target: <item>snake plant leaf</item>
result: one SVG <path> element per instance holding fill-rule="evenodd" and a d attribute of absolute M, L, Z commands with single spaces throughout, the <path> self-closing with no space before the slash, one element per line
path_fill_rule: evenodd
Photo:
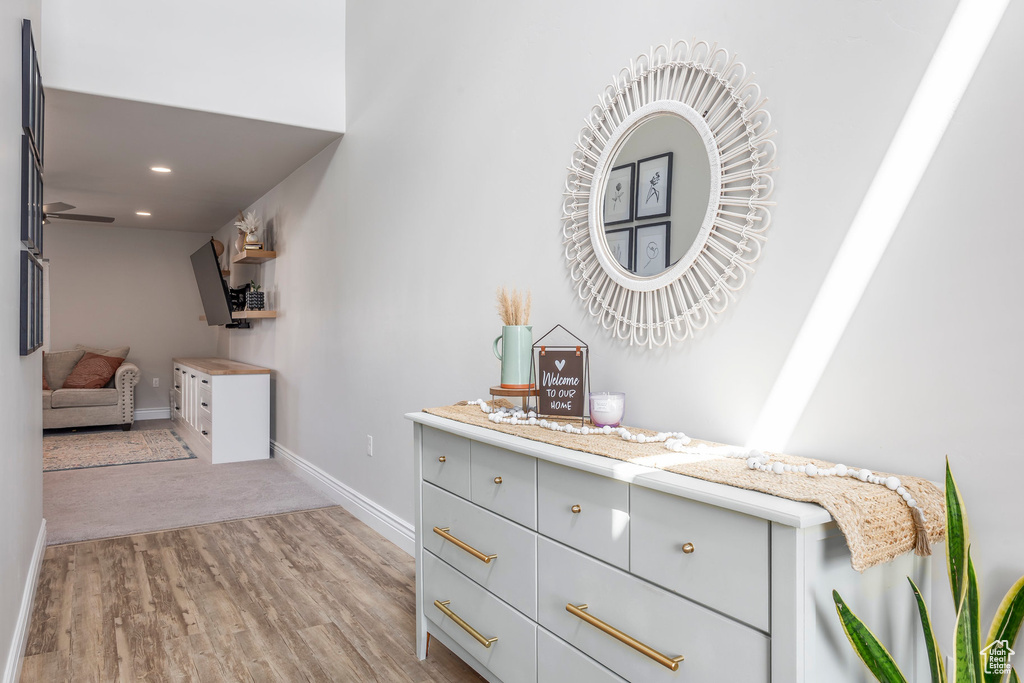
<path fill-rule="evenodd" d="M 946 469 L 946 527 L 947 531 L 946 548 L 947 566 L 955 612 L 959 613 L 961 606 L 961 601 L 964 594 L 964 582 L 969 540 L 969 533 L 963 499 L 952 475 L 947 456 Z"/>
<path fill-rule="evenodd" d="M 837 591 L 833 590 L 832 594 L 841 623 L 849 641 L 857 654 L 880 683 L 907 683 L 906 679 L 896 664 L 891 655 L 870 630 L 847 606 Z"/>
<path fill-rule="evenodd" d="M 1024 619 L 1024 576 L 1022 576 L 1009 590 L 998 607 L 985 643 L 986 647 L 998 640 L 1006 640 L 1011 649 L 1016 639 Z M 998 683 L 1003 675 L 985 672 L 985 683 Z"/>
<path fill-rule="evenodd" d="M 1008 683 L 1020 683 L 1020 680 L 1014 668 L 1011 668 L 1011 671 Z"/>
<path fill-rule="evenodd" d="M 920 616 L 923 633 L 925 639 L 931 675 L 931 683 L 947 683 L 947 675 L 942 660 L 942 654 L 934 634 L 928 610 L 919 589 L 911 578 L 907 577 L 913 591 L 917 604 Z"/>
<path fill-rule="evenodd" d="M 980 683 L 983 679 L 981 660 L 979 601 L 977 578 L 968 547 L 966 569 L 966 583 L 956 621 L 956 683 Z"/>

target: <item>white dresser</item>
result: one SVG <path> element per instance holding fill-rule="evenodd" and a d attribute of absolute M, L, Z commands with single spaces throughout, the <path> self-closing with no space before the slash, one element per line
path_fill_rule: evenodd
<path fill-rule="evenodd" d="M 219 358 L 174 358 L 172 368 L 173 385 L 170 394 L 171 418 L 182 437 L 193 450 L 209 457 L 214 464 L 270 458 L 270 369 Z"/>
<path fill-rule="evenodd" d="M 928 672 L 914 601 L 905 577 L 909 575 L 930 595 L 928 563 L 910 554 L 860 575 L 852 569 L 844 540 L 824 508 L 557 447 L 422 413 L 413 413 L 416 478 L 417 654 L 425 658 L 429 632 L 489 680 L 509 682 L 640 681 L 820 683 L 873 680 L 851 649 L 838 622 L 830 592 L 835 588 L 888 646 L 912 681 Z"/>

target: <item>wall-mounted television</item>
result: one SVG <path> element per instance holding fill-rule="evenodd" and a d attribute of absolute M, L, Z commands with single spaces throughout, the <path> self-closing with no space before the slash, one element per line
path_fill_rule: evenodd
<path fill-rule="evenodd" d="M 228 288 L 222 276 L 221 268 L 216 254 L 214 244 L 210 240 L 191 255 L 191 260 L 208 325 L 212 326 L 217 325 L 238 326 L 232 317 Z"/>

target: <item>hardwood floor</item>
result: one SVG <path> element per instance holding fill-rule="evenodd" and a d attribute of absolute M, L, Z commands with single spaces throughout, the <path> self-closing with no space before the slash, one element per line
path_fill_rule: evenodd
<path fill-rule="evenodd" d="M 334 507 L 48 548 L 42 565 L 21 681 L 93 681 L 480 681 L 480 677 L 434 639 L 428 659 L 420 663 L 414 654 L 414 560 L 339 507 Z"/>

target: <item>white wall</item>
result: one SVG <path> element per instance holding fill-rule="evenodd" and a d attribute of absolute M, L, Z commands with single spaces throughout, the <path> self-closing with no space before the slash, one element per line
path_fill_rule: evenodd
<path fill-rule="evenodd" d="M 56 351 L 72 348 L 77 343 L 102 347 L 132 346 L 128 359 L 140 367 L 141 377 L 135 392 L 136 410 L 168 409 L 172 357 L 200 357 L 216 355 L 217 331 L 198 319 L 203 310 L 189 256 L 210 237 L 197 233 L 52 223 L 46 226 L 46 255 L 50 261 L 51 321 L 51 350 Z M 160 380 L 159 388 L 152 387 L 154 377 Z"/>
<path fill-rule="evenodd" d="M 954 0 L 869 3 L 639 3 L 621 13 L 621 4 L 585 2 L 449 3 L 356 2 L 349 5 L 348 63 L 373 66 L 349 72 L 347 134 L 255 204 L 259 213 L 274 220 L 280 257 L 262 275 L 279 293 L 281 318 L 222 340 L 222 352 L 276 369 L 275 439 L 404 519 L 413 519 L 411 428 L 403 412 L 484 396 L 500 372 L 489 346 L 500 328 L 493 293 L 500 284 L 532 288 L 537 334 L 560 322 L 591 344 L 594 388 L 627 392 L 627 423 L 743 444 L 954 8 Z M 1018 514 L 1009 513 L 1024 472 L 1015 425 L 1021 413 L 1021 321 L 1014 267 L 994 258 L 1012 244 L 1013 220 L 997 197 L 1016 197 L 1021 91 L 1015 88 L 1024 6 L 1016 2 L 1006 17 L 839 350 L 787 450 L 940 480 L 947 452 L 966 491 L 988 618 L 1011 579 L 1024 571 Z M 568 281 L 560 240 L 561 193 L 574 140 L 598 94 L 632 56 L 674 36 L 702 36 L 736 52 L 757 74 L 780 134 L 775 219 L 757 273 L 717 325 L 671 349 L 638 350 L 612 340 L 583 310 Z M 940 555 L 934 604 L 948 605 Z M 982 249 L 970 237 L 981 228 L 991 241 Z M 375 456 L 364 455 L 367 433 L 374 435 Z"/>
<path fill-rule="evenodd" d="M 132 0 L 44 0 L 43 15 L 46 37 L 44 82 L 49 87 L 264 120 L 344 133 L 345 115 L 345 0 L 305 0 L 301 2 L 254 2 L 250 0 L 181 0 L 142 3 Z"/>
<path fill-rule="evenodd" d="M 14 0 L 0 3 L 0 189 L 0 237 L 0 376 L 2 383 L 0 390 L 0 567 L 0 672 L 8 671 L 23 653 L 11 651 L 24 592 L 30 587 L 29 567 L 42 521 L 42 455 L 41 350 L 25 358 L 19 356 L 20 261 L 22 248 L 20 243 L 21 143 L 21 21 L 30 18 L 35 29 L 39 26 L 40 6 L 39 0 Z M 38 50 L 40 37 L 37 31 L 34 36 Z"/>

